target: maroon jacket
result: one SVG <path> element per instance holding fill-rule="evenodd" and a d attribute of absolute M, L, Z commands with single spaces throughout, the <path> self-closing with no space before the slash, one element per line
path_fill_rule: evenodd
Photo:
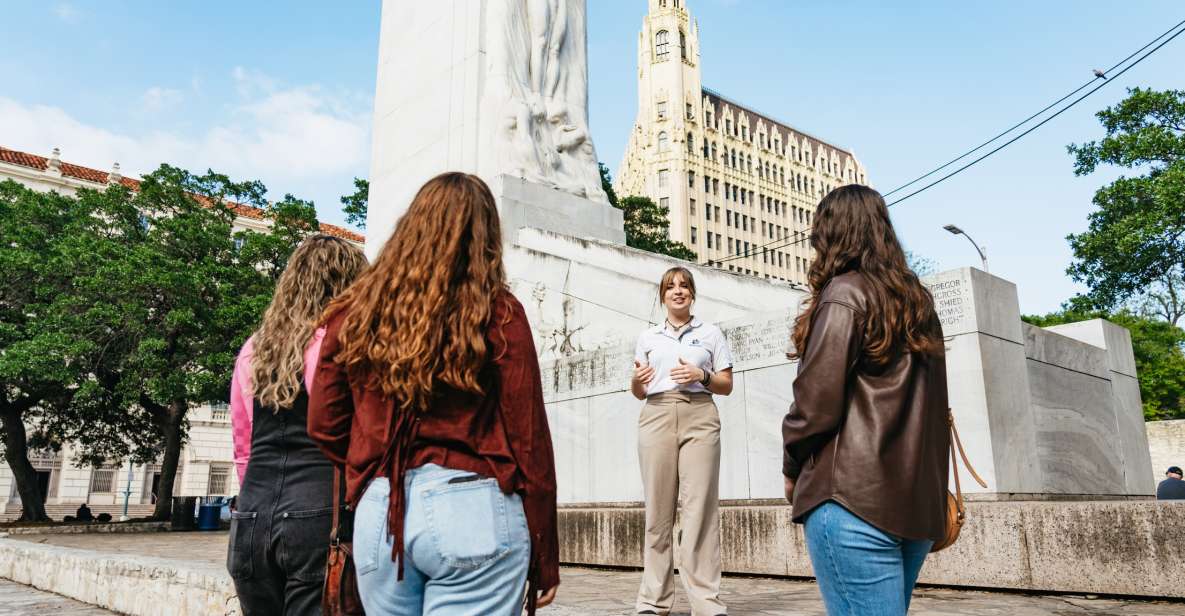
<path fill-rule="evenodd" d="M 431 409 L 414 417 L 392 417 L 394 403 L 380 392 L 352 379 L 334 359 L 340 350 L 339 334 L 345 312 L 330 319 L 309 398 L 309 434 L 331 460 L 346 467 L 347 501 L 355 507 L 371 478 L 381 475 L 392 479 L 391 536 L 396 539 L 395 558 L 402 555 L 402 477 L 404 470 L 430 463 L 496 478 L 503 492 L 521 494 L 532 541 L 530 579 L 534 588 L 547 589 L 559 584 L 559 560 L 554 456 L 542 393 L 539 366 L 528 319 L 519 301 L 506 290 L 498 295 L 486 334 L 490 360 L 478 377 L 486 395 L 476 395 L 443 388 Z M 388 452 L 391 430 L 396 434 L 394 455 Z"/>

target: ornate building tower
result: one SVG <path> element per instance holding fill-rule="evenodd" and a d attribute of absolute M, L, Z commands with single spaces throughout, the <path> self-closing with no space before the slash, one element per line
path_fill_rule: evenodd
<path fill-rule="evenodd" d="M 704 264 L 769 279 L 804 283 L 812 254 L 805 239 L 816 204 L 829 189 L 848 183 L 867 183 L 865 170 L 850 151 L 838 148 L 745 107 L 701 85 L 699 27 L 689 13 L 686 0 L 651 0 L 638 41 L 638 113 L 614 187 L 619 196 L 643 195 L 670 209 L 670 237 L 692 248 Z"/>

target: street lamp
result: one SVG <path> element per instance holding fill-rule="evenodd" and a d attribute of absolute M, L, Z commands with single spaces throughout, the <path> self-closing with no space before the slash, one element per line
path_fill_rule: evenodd
<path fill-rule="evenodd" d="M 985 273 L 990 273 L 988 267 L 985 249 L 980 247 L 967 233 L 958 227 L 952 224 L 949 224 L 942 227 L 947 231 L 955 235 L 962 235 L 970 241 L 977 251 L 982 261 L 983 269 Z"/>

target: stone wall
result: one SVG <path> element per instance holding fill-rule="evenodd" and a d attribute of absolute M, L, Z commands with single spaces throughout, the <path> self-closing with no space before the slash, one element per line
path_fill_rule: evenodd
<path fill-rule="evenodd" d="M 1185 589 L 1171 572 L 1185 570 L 1185 546 L 1178 537 L 1185 522 L 1185 506 L 1149 501 L 1071 502 L 976 502 L 968 504 L 968 520 L 956 545 L 928 558 L 919 578 L 920 583 L 952 586 L 1164 597 L 1185 597 Z M 801 526 L 791 522 L 789 506 L 780 501 L 725 502 L 721 509 L 723 571 L 731 573 L 809 577 L 813 575 Z M 564 506 L 559 513 L 561 560 L 566 563 L 640 567 L 645 513 L 637 503 L 611 507 Z"/>
<path fill-rule="evenodd" d="M 1185 420 L 1163 421 L 1149 422 L 1145 425 L 1151 458 L 1151 477 L 1153 482 L 1158 482 L 1164 479 L 1166 469 L 1171 466 L 1185 467 Z"/>

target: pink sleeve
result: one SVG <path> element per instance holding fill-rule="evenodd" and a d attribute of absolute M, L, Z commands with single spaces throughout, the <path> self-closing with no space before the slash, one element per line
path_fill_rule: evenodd
<path fill-rule="evenodd" d="M 321 327 L 315 331 L 304 353 L 304 380 L 306 391 L 311 391 L 323 341 L 326 331 L 326 327 Z"/>
<path fill-rule="evenodd" d="M 233 459 L 241 487 L 250 455 L 253 415 L 253 399 L 251 387 L 251 360 L 253 353 L 253 337 L 247 340 L 237 357 L 232 378 L 230 397 L 230 413 L 232 429 Z"/>

